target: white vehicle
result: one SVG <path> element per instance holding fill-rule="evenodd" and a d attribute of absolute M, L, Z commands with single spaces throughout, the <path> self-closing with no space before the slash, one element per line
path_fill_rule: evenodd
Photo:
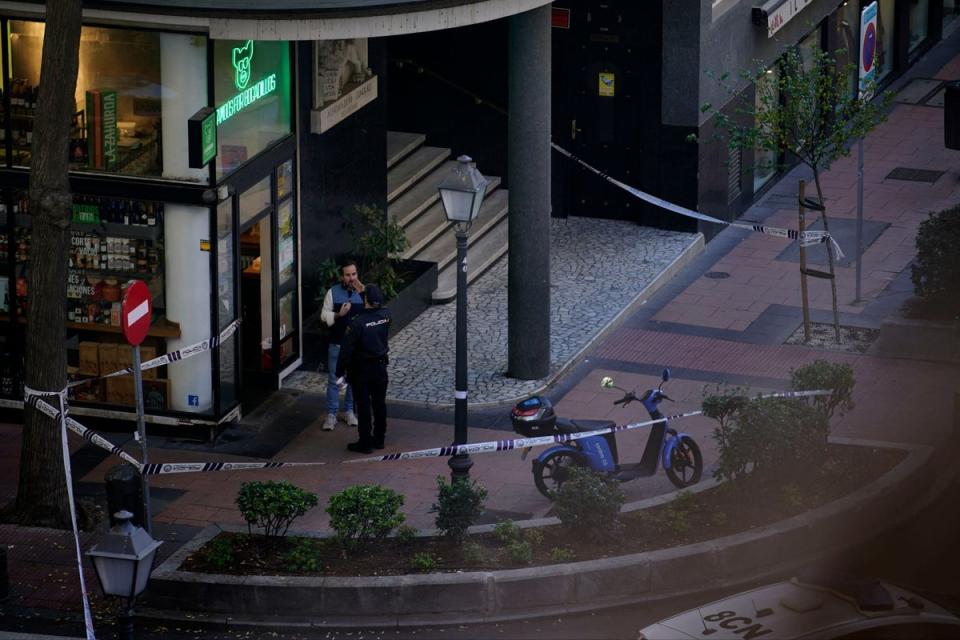
<path fill-rule="evenodd" d="M 668 618 L 642 629 L 638 640 L 757 640 L 831 640 L 916 639 L 943 640 L 960 638 L 960 618 L 937 604 L 908 590 L 884 582 L 843 579 L 802 579 L 795 578 L 740 593 Z"/>

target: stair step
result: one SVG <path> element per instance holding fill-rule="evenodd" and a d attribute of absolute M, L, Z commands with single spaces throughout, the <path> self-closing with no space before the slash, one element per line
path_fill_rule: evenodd
<path fill-rule="evenodd" d="M 422 145 L 426 139 L 426 135 L 415 133 L 387 131 L 387 169 L 392 167 L 418 147 Z"/>
<path fill-rule="evenodd" d="M 487 231 L 495 227 L 500 220 L 506 218 L 508 203 L 508 191 L 498 189 L 485 199 L 481 208 L 478 218 L 471 229 L 468 239 L 468 247 L 472 246 L 482 238 Z M 456 260 L 456 238 L 451 226 L 447 232 L 439 236 L 423 250 L 414 256 L 417 260 L 436 262 L 440 272 Z"/>
<path fill-rule="evenodd" d="M 395 220 L 404 228 L 411 224 L 424 211 L 439 201 L 438 185 L 452 170 L 457 162 L 449 160 L 444 162 L 388 205 L 388 213 L 391 219 Z"/>
<path fill-rule="evenodd" d="M 404 226 L 405 235 L 408 241 L 408 247 L 402 257 L 406 259 L 410 259 L 430 244 L 434 239 L 445 231 L 449 225 L 442 204 L 437 196 L 432 200 L 432 204 L 425 210 L 421 207 L 421 213 Z M 490 182 L 488 189 L 488 198 L 492 196 L 500 182 L 501 178 L 492 176 L 487 178 Z M 419 185 L 405 194 L 398 201 L 417 190 L 417 188 L 427 180 L 425 178 Z M 453 161 L 444 165 L 454 165 Z M 434 194 L 438 193 L 434 187 Z"/>
<path fill-rule="evenodd" d="M 387 175 L 387 202 L 392 202 L 416 182 L 450 157 L 450 149 L 425 146 L 421 146 L 389 171 Z"/>
<path fill-rule="evenodd" d="M 504 215 L 497 223 L 482 236 L 478 238 L 477 242 L 469 247 L 467 281 L 468 285 L 481 276 L 501 259 L 508 251 L 508 218 Z M 456 299 L 456 261 L 452 260 L 449 265 L 438 273 L 438 285 L 432 296 L 433 303 L 445 303 Z"/>

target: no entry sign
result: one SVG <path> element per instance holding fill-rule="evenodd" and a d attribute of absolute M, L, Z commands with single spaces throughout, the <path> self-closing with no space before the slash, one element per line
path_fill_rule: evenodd
<path fill-rule="evenodd" d="M 121 322 L 122 334 L 129 344 L 137 346 L 142 343 L 150 327 L 152 315 L 152 306 L 150 293 L 146 284 L 140 280 L 132 280 L 127 283 L 121 304 Z"/>

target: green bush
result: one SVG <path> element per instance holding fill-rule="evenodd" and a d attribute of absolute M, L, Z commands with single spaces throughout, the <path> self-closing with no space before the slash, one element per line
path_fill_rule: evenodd
<path fill-rule="evenodd" d="M 804 464 L 821 459 L 826 447 L 829 426 L 825 414 L 799 399 L 787 398 L 756 399 L 745 405 L 736 415 L 733 423 L 721 438 L 718 428 L 714 434 L 719 446 L 719 460 L 714 476 L 724 479 L 734 479 L 753 472 L 766 472 L 777 473 L 794 471 Z"/>
<path fill-rule="evenodd" d="M 337 540 L 346 552 L 357 552 L 372 543 L 383 539 L 395 528 L 404 522 L 405 517 L 399 510 L 404 502 L 403 496 L 388 488 L 372 485 L 354 485 L 330 497 L 326 511 L 330 516 L 330 526 L 336 533 Z"/>
<path fill-rule="evenodd" d="M 960 205 L 931 215 L 919 225 L 916 238 L 916 258 L 911 267 L 911 276 L 915 293 L 926 301 L 945 304 L 953 314 L 960 313 L 960 253 L 957 249 L 960 245 Z"/>
<path fill-rule="evenodd" d="M 550 557 L 554 562 L 563 563 L 575 561 L 576 556 L 575 552 L 572 548 L 558 546 L 551 549 L 550 552 Z"/>
<path fill-rule="evenodd" d="M 839 408 L 841 415 L 854 407 L 854 403 L 852 398 L 855 381 L 852 367 L 844 363 L 835 363 L 819 359 L 809 364 L 790 371 L 791 389 L 796 391 L 809 390 L 831 390 L 831 394 L 827 396 L 815 396 L 811 398 L 814 407 L 828 420 L 832 417 L 835 410 Z"/>
<path fill-rule="evenodd" d="M 448 537 L 456 543 L 460 544 L 467 530 L 483 512 L 483 504 L 487 496 L 487 491 L 478 485 L 465 479 L 459 479 L 447 484 L 442 476 L 437 476 L 438 493 L 437 502 L 431 506 L 430 513 L 436 513 L 435 524 L 441 535 Z"/>
<path fill-rule="evenodd" d="M 359 254 L 359 268 L 361 279 L 365 282 L 377 283 L 387 300 L 395 298 L 403 278 L 396 271 L 391 260 L 392 256 L 398 256 L 406 250 L 408 243 L 403 227 L 380 208 L 368 205 L 356 205 L 352 215 L 346 216 L 348 226 L 353 237 L 356 249 Z"/>
<path fill-rule="evenodd" d="M 467 542 L 461 546 L 461 554 L 463 559 L 467 564 L 476 565 L 485 564 L 488 560 L 488 555 L 482 546 L 475 542 Z"/>
<path fill-rule="evenodd" d="M 540 529 L 532 527 L 524 530 L 523 539 L 535 546 L 542 544 L 544 539 L 544 534 Z"/>
<path fill-rule="evenodd" d="M 284 555 L 282 563 L 284 568 L 288 571 L 295 572 L 308 572 L 313 573 L 319 571 L 322 567 L 317 541 L 305 538 L 301 538 L 297 542 L 294 547 Z"/>
<path fill-rule="evenodd" d="M 507 548 L 507 552 L 512 562 L 519 564 L 531 564 L 533 560 L 533 548 L 529 541 L 518 540 L 509 544 Z"/>
<path fill-rule="evenodd" d="M 252 532 L 252 526 L 262 527 L 265 541 L 285 536 L 292 522 L 318 504 L 317 496 L 298 487 L 287 481 L 245 482 L 239 490 L 236 500 L 237 506 L 248 526 L 248 532 Z"/>
<path fill-rule="evenodd" d="M 507 544 L 520 539 L 522 532 L 521 528 L 514 522 L 509 520 L 505 520 L 495 525 L 493 533 L 502 544 Z"/>
<path fill-rule="evenodd" d="M 624 497 L 618 482 L 586 468 L 572 466 L 568 480 L 561 487 L 554 497 L 556 515 L 565 526 L 583 533 L 590 538 L 595 540 L 604 539 L 619 532 L 621 527 L 620 510 L 624 502 Z"/>
<path fill-rule="evenodd" d="M 415 527 L 407 525 L 402 525 L 397 528 L 396 535 L 397 540 L 400 544 L 409 545 L 415 541 L 420 531 Z"/>
<path fill-rule="evenodd" d="M 668 527 L 677 535 L 682 534 L 689 530 L 690 526 L 690 517 L 696 506 L 696 500 L 693 493 L 689 491 L 681 491 L 676 496 L 668 505 L 665 516 L 665 520 Z"/>
<path fill-rule="evenodd" d="M 430 552 L 417 552 L 412 559 L 412 564 L 414 569 L 425 572 L 429 572 L 435 570 L 438 563 L 435 557 Z"/>
<path fill-rule="evenodd" d="M 220 535 L 213 539 L 210 543 L 204 554 L 207 562 L 219 569 L 223 569 L 229 566 L 233 563 L 235 556 L 235 551 L 233 538 Z"/>

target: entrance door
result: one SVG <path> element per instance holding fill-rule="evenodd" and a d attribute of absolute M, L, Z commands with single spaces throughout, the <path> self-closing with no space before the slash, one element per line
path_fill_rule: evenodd
<path fill-rule="evenodd" d="M 553 140 L 598 169 L 632 186 L 650 191 L 659 171 L 657 139 L 660 122 L 660 3 L 643 3 L 627 0 L 598 3 L 585 0 L 556 0 L 554 9 L 570 9 L 569 28 L 553 28 Z M 591 172 L 586 171 L 564 156 L 553 154 L 553 214 L 636 220 L 641 223 L 652 224 L 645 204 Z"/>
<path fill-rule="evenodd" d="M 239 199 L 240 213 L 239 239 L 240 259 L 240 276 L 241 356 L 245 399 L 258 390 L 268 392 L 276 389 L 277 381 L 272 360 L 272 332 L 273 312 L 272 261 L 273 237 L 271 220 L 273 210 L 270 199 L 270 178 L 268 177 L 241 194 Z"/>

